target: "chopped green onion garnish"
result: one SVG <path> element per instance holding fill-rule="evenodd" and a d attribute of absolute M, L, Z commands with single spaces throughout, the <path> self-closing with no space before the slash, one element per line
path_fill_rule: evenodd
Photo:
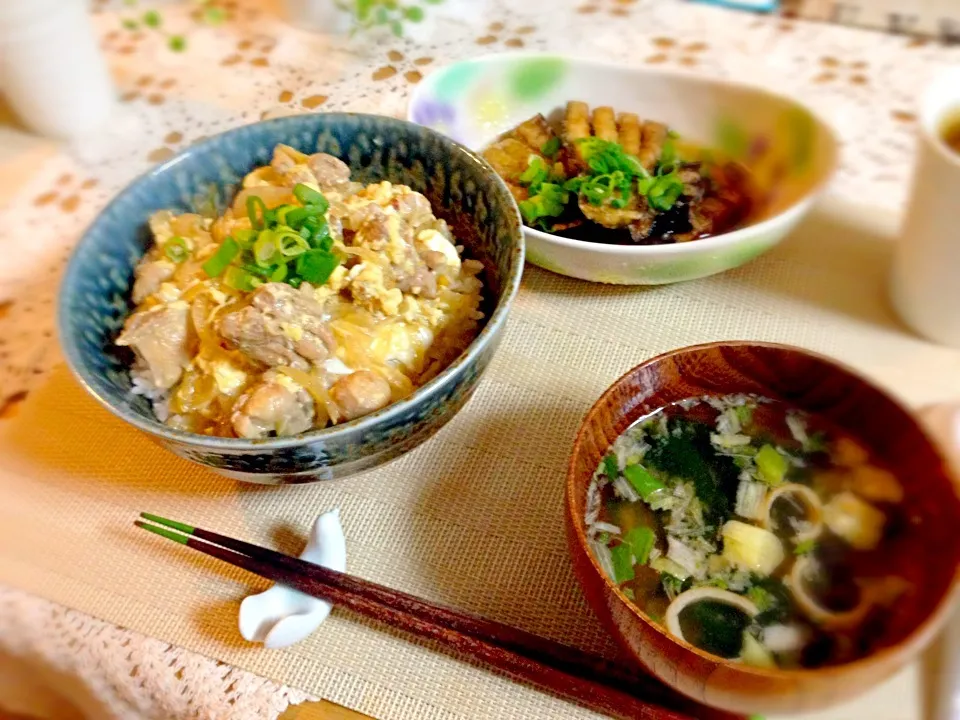
<path fill-rule="evenodd" d="M 547 180 L 549 173 L 549 169 L 547 165 L 541 157 L 532 153 L 528 159 L 528 167 L 519 177 L 519 182 L 533 190 L 539 188 L 540 185 Z"/>
<path fill-rule="evenodd" d="M 257 236 L 257 230 L 241 228 L 233 232 L 233 237 L 243 249 L 247 249 L 251 247 Z"/>
<path fill-rule="evenodd" d="M 163 250 L 166 257 L 175 263 L 181 263 L 189 257 L 190 253 L 189 248 L 185 239 L 179 236 L 175 236 L 166 241 L 163 246 Z"/>
<path fill-rule="evenodd" d="M 645 565 L 648 561 L 650 552 L 653 548 L 656 538 L 654 531 L 650 528 L 645 526 L 640 526 L 634 528 L 627 532 L 623 539 L 632 549 L 637 564 Z"/>
<path fill-rule="evenodd" d="M 261 280 L 255 277 L 250 273 L 236 266 L 233 266 L 228 268 L 224 276 L 224 283 L 230 287 L 242 291 L 251 291 L 263 283 Z"/>
<path fill-rule="evenodd" d="M 675 144 L 673 140 L 669 138 L 662 145 L 660 157 L 658 163 L 657 174 L 668 174 L 674 171 L 678 158 Z"/>
<path fill-rule="evenodd" d="M 270 280 L 273 282 L 281 282 L 287 277 L 288 273 L 288 268 L 287 264 L 280 264 L 270 275 Z"/>
<path fill-rule="evenodd" d="M 324 284 L 341 261 L 338 256 L 319 249 L 311 249 L 297 257 L 296 266 L 296 271 L 303 281 L 313 284 Z"/>
<path fill-rule="evenodd" d="M 616 456 L 614 453 L 610 453 L 603 459 L 604 467 L 604 471 L 610 481 L 614 481 L 618 477 L 619 473 L 618 461 Z"/>
<path fill-rule="evenodd" d="M 683 192 L 683 183 L 675 173 L 656 177 L 654 181 L 649 187 L 646 193 L 647 199 L 651 207 L 657 210 L 664 211 L 669 210 L 674 204 Z"/>
<path fill-rule="evenodd" d="M 333 238 L 330 236 L 328 224 L 324 223 L 312 231 L 309 241 L 311 247 L 327 250 L 331 250 L 333 243 Z"/>
<path fill-rule="evenodd" d="M 261 267 L 254 264 L 248 264 L 250 263 L 241 265 L 242 269 L 249 273 L 262 278 L 268 278 L 272 271 L 272 267 Z"/>
<path fill-rule="evenodd" d="M 294 207 L 294 209 L 285 212 L 282 218 L 278 212 L 278 220 L 292 228 L 299 230 L 305 225 L 307 220 L 316 217 L 313 207 Z"/>
<path fill-rule="evenodd" d="M 261 267 L 267 267 L 274 264 L 278 261 L 279 250 L 276 235 L 272 230 L 262 230 L 253 245 L 254 262 Z"/>
<path fill-rule="evenodd" d="M 303 253 L 310 249 L 309 243 L 299 235 L 285 233 L 283 234 L 278 234 L 277 239 L 279 252 L 284 256 L 289 258 L 294 257 Z"/>
<path fill-rule="evenodd" d="M 240 252 L 240 245 L 231 237 L 227 237 L 220 246 L 215 254 L 205 261 L 202 267 L 206 274 L 210 277 L 215 277 L 220 275 Z"/>
<path fill-rule="evenodd" d="M 611 553 L 614 570 L 614 579 L 617 584 L 629 581 L 634 579 L 635 575 L 633 559 L 633 551 L 630 545 L 622 543 L 610 549 Z"/>
<path fill-rule="evenodd" d="M 810 554 L 816 549 L 817 545 L 816 541 L 813 539 L 808 539 L 797 543 L 793 551 L 796 556 L 800 556 Z"/>
<path fill-rule="evenodd" d="M 524 218 L 528 223 L 532 223 L 542 217 L 556 217 L 563 213 L 569 195 L 560 185 L 549 183 L 543 183 L 540 188 L 540 193 L 520 202 L 519 207 Z"/>
<path fill-rule="evenodd" d="M 256 230 L 260 230 L 264 229 L 266 225 L 267 209 L 265 202 L 258 196 L 251 195 L 247 198 L 246 203 L 247 214 L 252 226 Z"/>
<path fill-rule="evenodd" d="M 768 444 L 762 446 L 758 452 L 755 458 L 759 479 L 771 486 L 776 486 L 782 483 L 788 468 L 788 464 L 786 458 L 782 455 L 772 446 Z"/>
<path fill-rule="evenodd" d="M 623 473 L 626 478 L 645 502 L 655 491 L 664 489 L 665 485 L 661 481 L 656 478 L 645 468 L 641 465 L 637 464 L 634 464 L 625 466 Z"/>
<path fill-rule="evenodd" d="M 315 190 L 304 184 L 300 183 L 295 186 L 293 190 L 294 197 L 305 206 L 313 206 L 317 208 L 317 212 L 321 214 L 325 213 L 329 207 L 329 203 L 323 194 Z"/>
<path fill-rule="evenodd" d="M 288 204 L 283 204 L 274 209 L 276 219 L 279 225 L 290 225 L 286 218 L 291 211 L 300 210 L 299 206 Z"/>
<path fill-rule="evenodd" d="M 558 152 L 561 146 L 560 138 L 555 136 L 546 141 L 541 148 L 541 153 L 545 156 L 552 159 Z"/>
<path fill-rule="evenodd" d="M 303 281 L 300 277 L 295 276 L 290 278 L 287 282 L 291 287 L 295 288 L 299 288 Z"/>

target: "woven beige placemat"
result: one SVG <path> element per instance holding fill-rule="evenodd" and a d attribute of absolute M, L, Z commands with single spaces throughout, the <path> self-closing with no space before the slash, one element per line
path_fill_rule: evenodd
<path fill-rule="evenodd" d="M 0 579 L 116 623 L 201 652 L 386 719 L 590 717 L 587 713 L 339 612 L 308 641 L 280 652 L 243 643 L 236 629 L 237 601 L 262 585 L 245 574 L 132 528 L 132 521 L 142 509 L 292 552 L 317 512 L 340 506 L 348 542 L 348 568 L 353 573 L 601 652 L 612 648 L 581 599 L 566 556 L 562 516 L 563 469 L 580 418 L 605 387 L 630 367 L 658 352 L 696 342 L 735 338 L 790 342 L 829 354 L 854 365 L 913 404 L 960 397 L 960 353 L 920 341 L 899 326 L 885 303 L 885 279 L 890 256 L 889 223 L 865 227 L 862 210 L 843 208 L 826 209 L 779 248 L 745 268 L 703 281 L 657 288 L 611 287 L 578 282 L 529 267 L 495 360 L 471 403 L 429 443 L 386 467 L 346 481 L 271 489 L 235 483 L 170 455 L 98 407 L 61 366 L 0 429 Z M 875 720 L 913 720 L 913 675 L 898 684 L 894 703 L 877 703 Z"/>

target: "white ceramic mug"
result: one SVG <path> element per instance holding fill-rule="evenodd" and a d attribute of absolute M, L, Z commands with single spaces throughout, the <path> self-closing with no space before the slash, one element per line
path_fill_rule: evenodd
<path fill-rule="evenodd" d="M 921 103 L 917 152 L 918 156 L 910 202 L 896 252 L 891 281 L 891 292 L 893 303 L 903 320 L 921 335 L 942 344 L 960 348 L 960 153 L 952 150 L 942 138 L 944 124 L 949 120 L 960 122 L 960 66 L 941 73 L 928 88 Z"/>

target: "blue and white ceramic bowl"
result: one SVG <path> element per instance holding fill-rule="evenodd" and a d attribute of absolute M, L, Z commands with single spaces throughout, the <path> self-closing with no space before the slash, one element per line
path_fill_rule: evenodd
<path fill-rule="evenodd" d="M 72 256 L 60 291 L 59 331 L 67 362 L 81 383 L 100 403 L 174 453 L 234 478 L 269 484 L 294 483 L 345 477 L 381 464 L 417 446 L 444 425 L 467 402 L 499 343 L 506 315 L 521 279 L 524 249 L 520 217 L 508 189 L 479 157 L 441 134 L 410 123 L 386 117 L 352 114 L 315 114 L 281 118 L 241 127 L 199 143 L 133 182 L 114 199 L 84 234 Z M 342 158 L 351 168 L 354 179 L 366 183 L 385 180 L 410 186 L 428 197 L 437 216 L 450 223 L 467 256 L 483 262 L 486 323 L 476 339 L 454 363 L 410 397 L 357 420 L 299 436 L 259 440 L 213 437 L 174 430 L 157 421 L 144 398 L 132 395 L 128 368 L 112 344 L 130 309 L 129 295 L 135 266 L 149 243 L 146 222 L 152 212 L 165 208 L 196 211 L 213 201 L 222 209 L 236 191 L 243 176 L 254 167 L 268 163 L 276 143 L 285 143 L 307 153 L 326 152 Z"/>

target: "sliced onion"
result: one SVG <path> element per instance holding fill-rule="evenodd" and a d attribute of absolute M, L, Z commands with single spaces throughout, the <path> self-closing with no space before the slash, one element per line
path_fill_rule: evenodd
<path fill-rule="evenodd" d="M 687 606 L 700 601 L 709 600 L 725 603 L 739 609 L 751 618 L 759 614 L 759 610 L 755 604 L 746 597 L 715 587 L 698 587 L 686 591 L 677 596 L 668 607 L 664 618 L 666 626 L 670 633 L 680 639 L 685 641 L 679 618 L 680 614 Z"/>
<path fill-rule="evenodd" d="M 789 576 L 785 580 L 785 584 L 792 593 L 799 607 L 809 619 L 826 629 L 833 630 L 848 628 L 856 626 L 863 620 L 870 608 L 871 603 L 861 590 L 859 603 L 850 610 L 834 611 L 822 605 L 807 588 L 807 577 L 813 569 L 816 563 L 813 558 L 805 556 L 797 559 Z"/>
<path fill-rule="evenodd" d="M 800 542 L 816 539 L 821 533 L 824 527 L 823 514 L 823 505 L 818 495 L 810 487 L 797 483 L 789 483 L 780 486 L 771 492 L 767 499 L 762 521 L 763 527 L 771 531 L 775 531 L 772 510 L 775 502 L 788 496 L 792 496 L 808 510 L 810 529 L 795 533 L 794 537 L 795 541 Z"/>

